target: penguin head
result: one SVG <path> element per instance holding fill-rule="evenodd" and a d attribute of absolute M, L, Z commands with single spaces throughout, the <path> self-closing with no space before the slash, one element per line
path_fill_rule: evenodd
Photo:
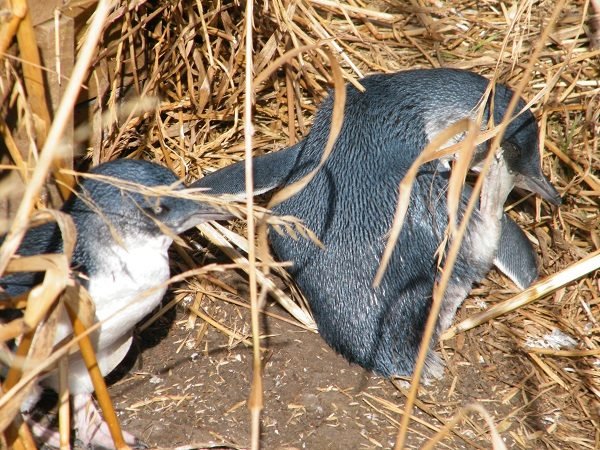
<path fill-rule="evenodd" d="M 165 234 L 164 226 L 173 233 L 178 234 L 206 221 L 221 218 L 222 214 L 207 204 L 169 194 L 169 189 L 174 193 L 185 188 L 171 170 L 157 164 L 146 161 L 122 159 L 99 165 L 88 173 L 102 177 L 85 178 L 80 183 L 78 193 L 70 198 L 64 209 L 70 212 L 79 226 L 93 232 L 92 227 L 98 227 L 103 222 L 113 226 L 117 232 L 127 235 L 142 235 L 155 236 Z M 167 188 L 165 193 L 144 192 L 144 187 L 153 188 L 161 186 Z M 119 181 L 126 183 L 120 186 Z"/>
<path fill-rule="evenodd" d="M 552 204 L 560 205 L 562 201 L 559 193 L 544 175 L 542 171 L 538 140 L 538 131 L 536 121 L 531 111 L 527 110 L 513 120 L 507 129 L 501 144 L 505 161 L 509 172 L 514 178 L 515 186 L 537 194 Z M 521 101 L 521 108 L 525 104 Z"/>
<path fill-rule="evenodd" d="M 506 166 L 515 186 L 537 194 L 552 204 L 560 205 L 562 200 L 558 192 L 544 175 L 542 169 L 540 155 L 537 123 L 534 115 L 529 109 L 525 109 L 526 105 L 523 99 L 519 99 L 511 121 L 505 131 L 501 145 Z M 493 101 L 488 101 L 482 121 L 487 124 L 491 111 L 493 111 L 493 122 L 496 126 L 504 120 L 508 106 L 514 94 L 512 90 L 501 84 L 496 84 L 494 93 Z M 481 144 L 476 152 L 473 163 L 473 169 L 477 171 L 479 163 L 485 158 L 489 144 Z"/>
<path fill-rule="evenodd" d="M 402 72 L 388 78 L 388 83 L 395 80 L 400 94 L 395 96 L 405 99 L 405 110 L 417 117 L 422 116 L 424 133 L 428 141 L 457 120 L 467 117 L 474 120 L 478 117 L 480 106 L 490 82 L 487 78 L 469 71 L 443 68 Z M 560 195 L 543 174 L 539 152 L 538 129 L 535 118 L 522 99 L 519 99 L 511 121 L 507 127 L 501 144 L 507 168 L 516 186 L 538 194 L 551 203 L 557 205 L 561 203 Z M 501 83 L 496 83 L 493 90 L 493 96 L 487 98 L 482 118 L 482 128 L 486 129 L 491 115 L 494 126 L 500 124 L 504 119 L 509 105 L 515 92 Z M 483 143 L 477 147 L 471 164 L 474 171 L 480 170 L 479 165 L 485 157 L 489 149 L 489 144 Z M 437 166 L 442 171 L 449 170 L 449 162 L 454 156 L 439 158 Z M 448 146 L 463 139 L 464 135 L 460 135 L 448 141 Z M 416 148 L 423 148 L 426 143 L 420 143 L 418 136 Z M 420 123 L 415 120 L 411 122 L 403 118 L 402 123 Z M 388 94 L 386 98 L 394 98 L 393 92 Z"/>

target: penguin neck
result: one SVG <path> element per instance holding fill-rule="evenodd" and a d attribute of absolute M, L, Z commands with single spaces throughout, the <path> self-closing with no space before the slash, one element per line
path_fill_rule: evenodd
<path fill-rule="evenodd" d="M 165 293 L 170 273 L 169 268 L 168 249 L 173 239 L 162 234 L 132 233 L 130 229 L 122 232 L 117 240 L 104 230 L 100 233 L 96 233 L 97 238 L 90 238 L 84 234 L 78 240 L 77 249 L 73 259 L 76 270 L 83 272 L 82 283 L 86 287 L 95 306 L 95 319 L 103 324 L 97 338 L 97 348 L 105 348 L 132 330 L 137 323 L 159 305 Z M 95 234 L 85 229 L 78 229 L 79 233 Z"/>
<path fill-rule="evenodd" d="M 138 303 L 143 310 L 142 317 L 153 309 L 160 301 L 166 289 L 166 283 L 169 277 L 168 249 L 173 239 L 163 235 L 154 236 L 136 235 L 125 235 L 119 242 L 115 241 L 108 245 L 99 246 L 94 249 L 90 259 L 93 259 L 93 271 L 89 274 L 88 287 L 90 294 L 96 305 L 98 319 L 103 320 L 124 305 Z"/>
<path fill-rule="evenodd" d="M 102 217 L 94 213 L 73 215 L 78 234 L 72 264 L 77 271 L 83 274 L 83 284 L 89 289 L 94 301 L 98 305 L 97 299 L 109 299 L 114 296 L 120 297 L 124 303 L 128 298 L 155 286 L 166 282 L 169 276 L 168 249 L 173 239 L 162 233 L 151 223 L 130 224 L 127 219 L 108 214 Z"/>

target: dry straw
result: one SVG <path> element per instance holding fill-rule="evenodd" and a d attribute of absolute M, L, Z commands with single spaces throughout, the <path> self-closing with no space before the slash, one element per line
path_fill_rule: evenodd
<path fill-rule="evenodd" d="M 600 174 L 599 136 L 600 100 L 597 2 L 486 2 L 360 1 L 296 0 L 258 3 L 182 1 L 153 3 L 149 1 L 85 4 L 80 17 L 92 16 L 79 33 L 77 64 L 60 108 L 54 112 L 47 139 L 37 117 L 44 118 L 44 104 L 34 99 L 36 92 L 20 74 L 26 71 L 39 78 L 31 37 L 18 39 L 18 53 L 3 58 L 3 81 L 0 94 L 19 110 L 17 124 L 2 116 L 0 131 L 11 156 L 3 162 L 21 175 L 8 180 L 1 192 L 8 196 L 22 178 L 26 188 L 9 236 L 0 250 L 0 269 L 32 268 L 34 263 L 52 267 L 48 260 L 22 260 L 18 268 L 12 257 L 29 222 L 38 196 L 60 150 L 60 135 L 83 83 L 86 92 L 102 99 L 91 106 L 85 134 L 86 155 L 93 164 L 121 157 L 144 158 L 166 165 L 188 182 L 244 158 L 251 165 L 248 155 L 274 151 L 297 142 L 309 131 L 318 104 L 332 86 L 341 100 L 342 81 L 359 87 L 362 74 L 418 67 L 455 67 L 473 70 L 497 81 L 510 84 L 528 100 L 540 123 L 545 172 L 564 195 L 564 204 L 554 212 L 537 199 L 518 200 L 506 208 L 540 250 L 543 278 L 537 285 L 519 295 L 509 281 L 494 272 L 476 288 L 459 314 L 459 324 L 445 334 L 441 349 L 447 360 L 449 387 L 432 402 L 422 401 L 428 390 L 414 383 L 411 392 L 393 384 L 408 401 L 365 395 L 362 400 L 402 432 L 396 447 L 414 448 L 423 442 L 454 448 L 460 444 L 475 448 L 503 448 L 502 439 L 515 448 L 600 448 L 599 326 Z M 291 218 L 270 218 L 249 199 L 246 207 L 229 206 L 236 215 L 249 218 L 248 228 L 203 227 L 203 233 L 219 245 L 240 269 L 250 274 L 251 321 L 255 371 L 247 443 L 260 447 L 261 361 L 259 314 L 271 314 L 264 304 L 265 293 L 277 300 L 300 326 L 315 329 L 304 301 L 291 296 L 273 278 L 283 270 L 267 256 L 264 224 L 311 239 L 311 233 Z M 0 402 L 3 419 L 15 417 L 28 384 L 85 338 L 80 337 L 51 354 L 47 336 L 55 294 L 49 293 L 35 307 L 18 298 L 14 304 L 26 310 L 25 318 L 0 327 L 3 340 L 24 333 L 32 348 L 26 361 L 26 345 L 14 359 L 3 346 L 0 351 L 4 364 L 13 360 L 13 373 L 24 368 L 21 378 L 13 375 Z M 209 284 L 230 302 L 231 294 L 218 276 L 235 265 L 196 267 L 189 247 L 178 248 L 183 272 L 171 281 L 185 282 L 192 293 Z M 468 394 L 459 379 L 482 374 L 490 388 L 489 398 L 463 409 L 458 402 L 447 408 L 449 399 Z M 246 335 L 216 321 L 198 302 L 189 309 L 193 322 L 206 322 L 238 343 L 249 342 Z M 21 2 L 14 2 L 13 15 L 0 32 L 0 50 L 8 49 L 25 14 Z M 30 129 L 29 147 L 42 146 L 41 153 L 24 151 L 15 138 L 17 129 Z M 64 270 L 52 269 L 48 278 L 54 292 L 69 284 Z M 11 432 L 21 435 L 16 448 L 32 448 L 26 432 L 15 423 Z M 339 103 L 327 148 L 331 148 L 341 121 Z M 155 110 L 135 107 L 151 96 L 159 99 Z M 63 170 L 57 179 L 67 187 L 74 172 Z M 497 139 L 501 127 L 471 139 Z M 272 203 L 301 189 L 301 184 L 276 195 Z M 68 432 L 65 408 L 60 411 L 63 440 Z M 423 156 L 424 160 L 458 150 L 457 146 Z M 464 178 L 459 173 L 450 189 L 456 194 Z M 492 363 L 511 370 L 490 371 L 482 360 Z M 98 394 L 107 411 L 111 410 L 108 397 Z M 53 266 L 66 268 L 67 254 Z M 497 304 L 477 315 L 472 311 Z M 184 298 L 177 296 L 169 308 Z"/>

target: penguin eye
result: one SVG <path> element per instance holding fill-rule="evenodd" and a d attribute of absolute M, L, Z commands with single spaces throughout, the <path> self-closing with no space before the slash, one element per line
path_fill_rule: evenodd
<path fill-rule="evenodd" d="M 521 153 L 521 148 L 517 145 L 509 141 L 502 142 L 503 156 L 505 160 L 508 172 L 512 175 L 518 172 L 519 164 L 522 156 Z"/>
<path fill-rule="evenodd" d="M 168 213 L 170 209 L 169 208 L 169 207 L 163 204 L 157 203 L 154 204 L 148 207 L 144 208 L 148 214 L 155 215 L 153 216 L 159 217 L 164 215 Z"/>
<path fill-rule="evenodd" d="M 163 204 L 156 204 L 153 209 L 154 214 L 158 216 L 167 214 L 169 211 L 170 210 L 169 207 Z"/>

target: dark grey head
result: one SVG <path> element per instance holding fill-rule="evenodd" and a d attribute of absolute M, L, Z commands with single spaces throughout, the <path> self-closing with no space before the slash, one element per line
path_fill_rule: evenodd
<path fill-rule="evenodd" d="M 517 187 L 536 193 L 546 200 L 555 205 L 561 205 L 561 198 L 559 194 L 542 172 L 541 165 L 537 124 L 534 116 L 529 109 L 515 117 L 507 128 L 502 140 L 503 155 L 507 163 L 507 168 L 514 177 L 514 182 Z M 501 85 L 496 85 L 496 91 L 494 99 L 494 123 L 498 124 L 504 118 L 508 104 L 514 93 L 509 89 Z M 520 98 L 515 113 L 519 113 L 525 107 L 525 102 Z"/>
<path fill-rule="evenodd" d="M 147 161 L 129 160 L 122 159 L 100 165 L 89 172 L 94 175 L 110 177 L 113 181 L 81 177 L 75 192 L 62 208 L 63 212 L 71 215 L 78 232 L 72 264 L 82 273 L 91 276 L 104 264 L 114 264 L 107 259 L 106 250 L 116 245 L 127 244 L 128 248 L 132 246 L 155 246 L 158 241 L 167 249 L 173 235 L 181 233 L 202 222 L 222 218 L 223 215 L 205 203 L 168 195 L 169 188 L 159 196 L 141 193 L 140 187 L 172 186 L 174 194 L 183 188 L 175 174 L 167 168 Z M 17 253 L 24 256 L 63 252 L 63 239 L 56 223 L 51 222 L 28 230 Z M 0 277 L 0 287 L 10 295 L 18 295 L 41 281 L 40 274 L 23 272 Z M 129 182 L 129 189 L 118 186 L 118 180 Z M 1 243 L 5 237 L 0 237 Z"/>
<path fill-rule="evenodd" d="M 465 117 L 476 119 L 480 103 L 490 82 L 486 78 L 471 72 L 453 69 L 432 69 L 411 71 L 390 75 L 388 83 L 397 83 L 398 95 L 411 96 L 418 106 L 407 110 L 407 114 L 413 116 L 415 109 L 421 115 L 426 136 L 428 141 L 449 125 Z M 538 194 L 551 203 L 557 205 L 561 203 L 559 194 L 542 173 L 539 148 L 538 129 L 534 115 L 528 110 L 521 112 L 526 105 L 520 98 L 511 122 L 507 128 L 501 143 L 508 170 L 514 178 L 514 184 L 519 187 Z M 514 93 L 511 89 L 497 82 L 494 88 L 494 94 L 486 103 L 481 126 L 486 127 L 493 110 L 493 125 L 501 124 Z M 489 144 L 481 144 L 472 163 L 476 166 L 485 156 Z M 373 83 L 371 87 L 377 91 L 378 86 Z M 405 105 L 410 102 L 402 100 Z"/>
<path fill-rule="evenodd" d="M 163 233 L 159 224 L 163 225 L 177 235 L 204 221 L 221 218 L 222 214 L 212 207 L 204 203 L 167 194 L 169 186 L 174 193 L 185 188 L 173 172 L 160 165 L 145 161 L 122 159 L 100 165 L 90 171 L 90 174 L 104 176 L 146 187 L 167 187 L 167 193 L 159 195 L 141 192 L 139 188 L 122 186 L 109 180 L 86 178 L 80 182 L 79 191 L 65 206 L 64 210 L 72 215 L 78 226 L 95 226 L 106 220 L 115 228 L 117 232 L 154 235 Z"/>

